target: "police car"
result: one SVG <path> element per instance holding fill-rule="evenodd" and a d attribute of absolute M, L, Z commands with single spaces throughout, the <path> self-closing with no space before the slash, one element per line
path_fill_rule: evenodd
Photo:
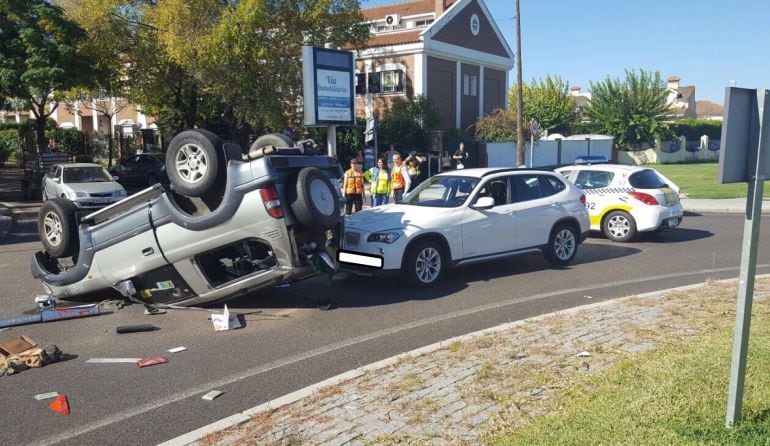
<path fill-rule="evenodd" d="M 683 209 L 678 197 L 679 190 L 677 186 L 654 169 L 645 167 L 610 164 L 578 165 L 555 169 L 582 190 L 586 197 L 585 205 L 589 213 L 592 230 L 602 231 L 610 240 L 621 242 L 631 241 L 638 232 L 658 232 L 679 226 L 683 217 Z"/>

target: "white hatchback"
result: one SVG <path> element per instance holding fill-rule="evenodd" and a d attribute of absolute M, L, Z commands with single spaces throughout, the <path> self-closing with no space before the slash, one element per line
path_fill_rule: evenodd
<path fill-rule="evenodd" d="M 621 242 L 630 241 L 639 232 L 658 232 L 679 226 L 683 218 L 683 209 L 678 197 L 678 187 L 655 169 L 642 167 L 613 164 L 598 164 L 600 165 L 572 166 L 555 169 L 582 190 L 586 197 L 586 206 L 589 212 L 592 230 L 602 231 L 610 240 Z"/>
<path fill-rule="evenodd" d="M 429 286 L 435 284 L 448 267 L 540 251 L 549 262 L 558 265 L 568 264 L 574 259 L 579 244 L 586 238 L 589 228 L 588 214 L 582 202 L 584 196 L 575 186 L 551 171 L 505 168 L 485 168 L 453 171 L 431 177 L 405 196 L 402 202 L 373 208 L 346 217 L 343 240 L 337 259 L 341 268 L 356 273 L 371 275 L 391 273 L 404 274 L 417 286 Z"/>

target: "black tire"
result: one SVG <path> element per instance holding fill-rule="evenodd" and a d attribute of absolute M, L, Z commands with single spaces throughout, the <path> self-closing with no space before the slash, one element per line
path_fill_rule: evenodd
<path fill-rule="evenodd" d="M 176 192 L 186 196 L 199 197 L 210 191 L 222 180 L 225 163 L 221 139 L 213 133 L 205 130 L 197 129 L 182 132 L 173 138 L 166 155 L 166 168 L 168 177 Z"/>
<path fill-rule="evenodd" d="M 330 180 L 318 169 L 312 167 L 305 167 L 297 175 L 296 188 L 288 187 L 289 202 L 292 211 L 297 220 L 305 227 L 312 230 L 320 230 L 333 229 L 339 221 L 340 215 L 340 207 L 338 195 Z"/>
<path fill-rule="evenodd" d="M 273 146 L 277 148 L 293 147 L 293 141 L 285 135 L 276 133 L 270 133 L 262 136 L 255 140 L 250 147 L 249 151 L 256 150 L 265 147 L 269 146 Z"/>
<path fill-rule="evenodd" d="M 628 213 L 624 211 L 613 211 L 606 215 L 602 223 L 602 232 L 611 240 L 617 242 L 627 242 L 634 238 L 637 232 L 636 223 L 632 216 Z"/>
<path fill-rule="evenodd" d="M 544 254 L 547 261 L 554 265 L 561 266 L 571 263 L 576 255 L 578 246 L 578 236 L 576 231 L 573 226 L 565 223 L 561 223 L 554 227 L 549 238 L 548 246 Z"/>
<path fill-rule="evenodd" d="M 412 284 L 421 288 L 426 288 L 435 285 L 441 278 L 446 267 L 446 257 L 442 248 L 439 244 L 433 241 L 427 240 L 416 243 L 408 250 L 404 260 L 403 270 Z"/>
<path fill-rule="evenodd" d="M 54 198 L 46 201 L 41 205 L 38 217 L 38 233 L 45 250 L 52 256 L 56 258 L 72 257 L 79 248 L 76 214 L 77 209 L 71 201 L 63 198 Z"/>

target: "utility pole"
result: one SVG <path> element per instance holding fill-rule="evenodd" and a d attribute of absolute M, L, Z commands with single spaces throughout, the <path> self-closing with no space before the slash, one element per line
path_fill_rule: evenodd
<path fill-rule="evenodd" d="M 522 74 L 521 38 L 520 21 L 520 13 L 519 0 L 515 0 L 516 31 L 516 35 L 517 59 L 516 63 L 517 67 L 517 166 L 522 166 L 525 162 L 525 144 L 523 136 L 524 129 L 523 124 L 523 110 L 524 106 L 523 99 Z"/>

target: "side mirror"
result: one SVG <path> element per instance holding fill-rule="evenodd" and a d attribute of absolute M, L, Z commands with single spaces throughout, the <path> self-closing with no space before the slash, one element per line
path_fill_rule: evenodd
<path fill-rule="evenodd" d="M 119 176 L 115 175 L 113 175 L 112 178 L 116 181 L 118 181 L 119 180 Z"/>
<path fill-rule="evenodd" d="M 53 180 L 56 183 L 61 183 L 61 178 L 57 177 L 54 177 Z"/>
<path fill-rule="evenodd" d="M 493 207 L 494 207 L 495 203 L 494 198 L 486 196 L 477 199 L 475 203 L 472 206 L 473 208 L 478 209 L 489 209 Z"/>

